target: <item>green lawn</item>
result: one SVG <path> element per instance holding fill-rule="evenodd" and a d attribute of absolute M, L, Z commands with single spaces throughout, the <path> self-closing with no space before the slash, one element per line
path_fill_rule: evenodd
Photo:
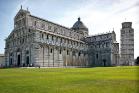
<path fill-rule="evenodd" d="M 22 68 L 14 68 L 4 69 L 0 69 L 0 93 L 139 93 L 138 88 L 139 90 L 139 80 L 137 72 L 138 74 L 139 67 L 133 67 L 129 66 L 131 67 L 106 67 L 86 68 L 40 68 L 42 69 L 36 68 L 33 69 L 29 68 L 30 69 Z"/>

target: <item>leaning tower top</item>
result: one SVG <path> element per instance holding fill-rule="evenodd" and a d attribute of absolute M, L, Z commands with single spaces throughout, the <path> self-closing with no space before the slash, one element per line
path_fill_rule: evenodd
<path fill-rule="evenodd" d="M 122 28 L 132 28 L 132 22 L 123 22 L 122 24 Z"/>

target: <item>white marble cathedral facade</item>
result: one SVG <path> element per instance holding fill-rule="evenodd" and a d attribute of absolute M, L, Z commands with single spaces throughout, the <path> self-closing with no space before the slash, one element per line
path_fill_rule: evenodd
<path fill-rule="evenodd" d="M 93 36 L 88 36 L 88 29 L 78 17 L 78 21 L 74 24 L 72 28 L 68 28 L 60 25 L 41 18 L 35 16 L 30 14 L 31 13 L 27 10 L 23 10 L 22 7 L 17 14 L 14 19 L 14 28 L 6 40 L 5 51 L 5 56 L 6 66 L 29 66 L 60 67 L 71 66 L 78 67 L 99 66 L 112 66 L 119 65 L 119 43 L 116 42 L 116 35 L 114 31 L 107 33 L 99 35 Z"/>

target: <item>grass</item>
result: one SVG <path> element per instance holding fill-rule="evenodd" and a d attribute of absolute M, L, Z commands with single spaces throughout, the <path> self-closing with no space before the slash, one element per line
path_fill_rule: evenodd
<path fill-rule="evenodd" d="M 128 66 L 126 67 L 106 67 L 86 68 L 40 68 L 42 69 L 36 68 L 29 69 L 23 68 L 14 68 L 4 69 L 0 69 L 0 93 L 139 93 L 138 88 L 139 90 L 139 82 L 138 73 L 139 67 L 135 66 Z"/>

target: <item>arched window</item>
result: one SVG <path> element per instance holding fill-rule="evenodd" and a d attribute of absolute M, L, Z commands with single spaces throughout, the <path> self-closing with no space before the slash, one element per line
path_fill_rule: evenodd
<path fill-rule="evenodd" d="M 44 34 L 42 32 L 42 37 L 41 35 L 42 39 L 44 38 Z"/>
<path fill-rule="evenodd" d="M 26 54 L 29 54 L 29 51 L 27 49 Z"/>
<path fill-rule="evenodd" d="M 62 37 L 60 42 L 62 43 Z"/>
<path fill-rule="evenodd" d="M 81 52 L 79 52 L 78 55 L 79 57 L 81 54 Z"/>
<path fill-rule="evenodd" d="M 53 50 L 52 47 L 50 51 L 52 54 Z"/>
<path fill-rule="evenodd" d="M 61 48 L 59 52 L 61 55 Z"/>
<path fill-rule="evenodd" d="M 47 35 L 47 39 L 49 39 L 49 35 Z"/>
<path fill-rule="evenodd" d="M 69 51 L 67 49 L 67 55 L 69 55 Z"/>
<path fill-rule="evenodd" d="M 96 58 L 98 59 L 98 54 L 96 54 Z"/>
<path fill-rule="evenodd" d="M 34 23 L 34 26 L 36 26 L 37 22 L 36 20 Z"/>

